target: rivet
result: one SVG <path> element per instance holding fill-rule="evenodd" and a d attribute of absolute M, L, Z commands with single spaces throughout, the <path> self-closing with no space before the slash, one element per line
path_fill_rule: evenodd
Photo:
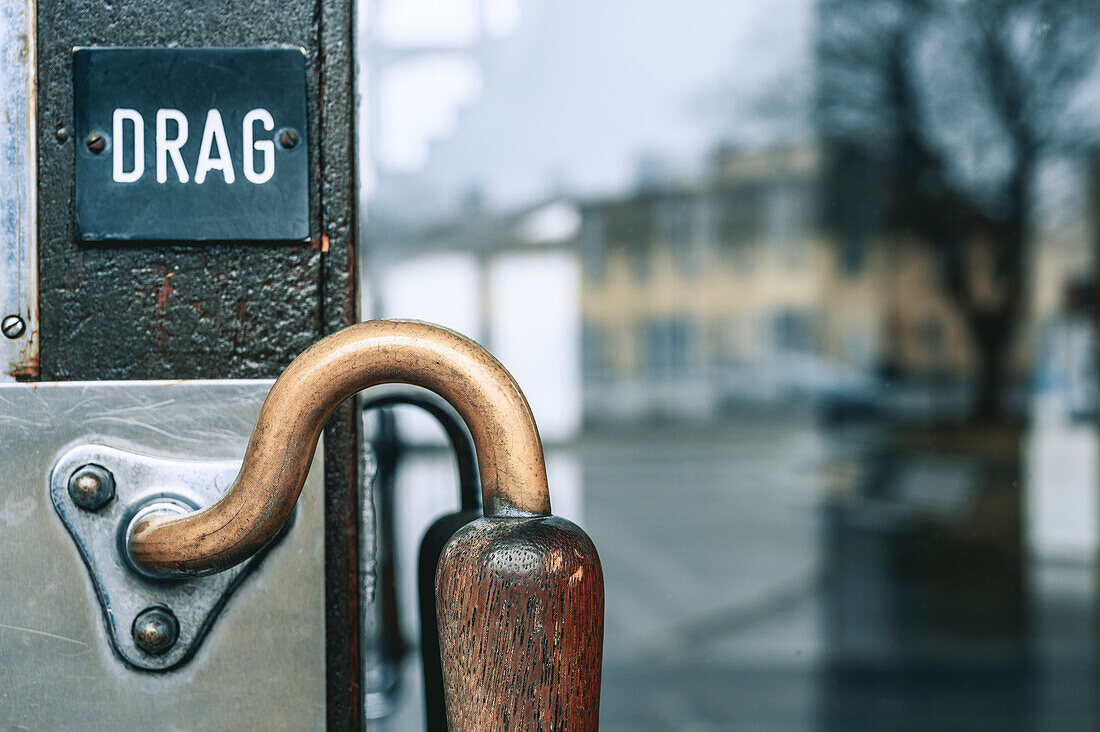
<path fill-rule="evenodd" d="M 81 467 L 74 472 L 68 481 L 68 491 L 71 498 L 80 508 L 90 511 L 98 511 L 115 497 L 115 484 L 112 474 L 101 466 L 90 464 Z"/>
<path fill-rule="evenodd" d="M 177 641 L 179 634 L 179 625 L 175 615 L 166 607 L 154 606 L 145 609 L 135 617 L 132 627 L 132 638 L 139 649 L 151 655 L 160 655 L 169 650 Z"/>

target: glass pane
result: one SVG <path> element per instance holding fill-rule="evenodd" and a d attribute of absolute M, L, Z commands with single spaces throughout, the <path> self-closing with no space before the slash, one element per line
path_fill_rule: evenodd
<path fill-rule="evenodd" d="M 1096 555 L 1100 541 L 1095 348 L 1100 12 L 1085 0 L 692 0 L 505 0 L 432 3 L 361 0 L 364 314 L 440 321 L 483 342 L 512 370 L 529 397 L 545 439 L 555 511 L 583 525 L 601 551 L 608 605 L 601 718 L 604 729 L 1091 729 L 1098 713 Z M 423 416 L 401 412 L 398 429 L 410 449 L 396 485 L 399 581 L 406 639 L 415 644 L 415 548 L 426 524 L 458 502 L 443 440 Z M 387 721 L 394 729 L 419 728 L 417 670 L 408 661 L 405 711 Z"/>

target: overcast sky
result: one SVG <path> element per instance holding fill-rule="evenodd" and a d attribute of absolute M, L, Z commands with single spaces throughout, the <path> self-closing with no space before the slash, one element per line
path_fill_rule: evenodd
<path fill-rule="evenodd" d="M 588 195 L 615 192 L 633 183 L 641 156 L 660 156 L 680 166 L 694 162 L 723 138 L 757 143 L 769 135 L 788 135 L 799 126 L 783 119 L 781 124 L 752 122 L 757 98 L 778 92 L 798 96 L 807 88 L 813 0 L 484 0 L 489 39 L 477 54 L 421 55 L 385 67 L 380 86 L 379 156 L 384 166 L 373 188 L 367 214 L 414 215 L 422 220 L 476 187 L 494 207 L 507 209 L 546 197 L 559 190 Z M 381 4 L 376 26 L 390 44 L 467 42 L 476 31 L 475 0 L 402 0 L 398 5 Z M 361 49 L 361 64 L 374 58 Z"/>

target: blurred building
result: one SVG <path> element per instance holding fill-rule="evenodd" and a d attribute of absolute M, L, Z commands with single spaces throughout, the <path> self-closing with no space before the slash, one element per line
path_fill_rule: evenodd
<path fill-rule="evenodd" d="M 940 263 L 931 248 L 915 238 L 883 230 L 872 222 L 847 228 L 828 225 L 838 205 L 859 209 L 865 202 L 839 202 L 826 171 L 822 148 L 808 144 L 754 152 L 717 151 L 706 174 L 689 183 L 645 177 L 635 192 L 622 197 L 583 202 L 578 246 L 583 264 L 582 310 L 586 416 L 595 420 L 659 415 L 705 418 L 739 405 L 804 399 L 851 406 L 855 401 L 898 410 L 963 411 L 976 363 L 966 323 L 940 284 Z M 1040 232 L 1032 277 L 1041 293 L 1058 292 L 1090 260 L 1085 212 L 1078 212 L 1052 230 Z M 1031 316 L 1015 343 L 1007 370 L 1010 386 L 1026 383 L 1037 326 L 1057 316 L 1061 305 L 1046 295 L 1034 303 Z M 864 186 L 872 198 L 875 180 L 844 186 L 845 195 Z"/>
<path fill-rule="evenodd" d="M 579 244 L 586 272 L 582 297 L 587 407 L 591 419 L 652 414 L 705 417 L 742 402 L 771 402 L 802 394 L 864 393 L 884 355 L 883 338 L 891 322 L 882 303 L 890 262 L 883 249 L 864 246 L 838 247 L 820 223 L 822 157 L 818 148 L 810 145 L 739 154 L 729 149 L 716 152 L 708 173 L 695 183 L 644 186 L 628 197 L 584 203 Z"/>
<path fill-rule="evenodd" d="M 965 321 L 941 285 L 935 251 L 914 237 L 885 231 L 873 223 L 839 228 L 829 221 L 839 207 L 861 208 L 863 201 L 838 201 L 863 185 L 872 199 L 874 180 L 834 190 L 821 147 L 808 144 L 756 151 L 717 150 L 703 173 L 683 181 L 650 165 L 634 190 L 622 196 L 577 201 L 562 195 L 518 211 L 492 213 L 471 193 L 465 211 L 419 231 L 374 230 L 370 250 L 383 253 L 392 272 L 423 261 L 447 262 L 433 291 L 443 292 L 460 273 L 469 281 L 466 295 L 445 297 L 444 312 L 424 314 L 436 320 L 467 312 L 453 324 L 498 351 L 507 344 L 494 342 L 494 323 L 542 309 L 568 314 L 568 332 L 579 331 L 580 350 L 559 348 L 580 359 L 580 401 L 585 420 L 598 422 L 651 417 L 706 419 L 740 407 L 792 402 L 915 411 L 963 411 L 976 363 Z M 1016 342 L 1008 371 L 1011 382 L 1026 385 L 1036 341 L 1062 313 L 1061 291 L 1089 265 L 1088 214 L 1083 209 L 1064 217 L 1065 223 L 1041 230 L 1031 275 L 1038 296 Z M 579 283 L 534 289 L 503 297 L 501 263 L 526 259 L 531 273 L 548 267 L 579 272 Z M 418 268 L 412 286 L 422 301 L 427 278 Z M 531 383 L 541 381 L 532 364 Z"/>
<path fill-rule="evenodd" d="M 833 344 L 823 306 L 829 284 L 821 272 L 833 269 L 829 248 L 817 231 L 815 211 L 818 156 L 811 147 L 745 156 L 719 154 L 708 177 L 690 184 L 648 180 L 627 197 L 583 202 L 579 244 L 584 270 L 581 311 L 584 324 L 585 400 L 589 418 L 630 417 L 648 413 L 703 417 L 734 398 L 769 398 L 821 373 L 811 361 Z"/>

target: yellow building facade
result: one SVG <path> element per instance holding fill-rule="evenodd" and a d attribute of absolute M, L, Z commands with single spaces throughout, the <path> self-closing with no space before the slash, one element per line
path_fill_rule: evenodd
<path fill-rule="evenodd" d="M 935 385 L 960 391 L 976 364 L 965 322 L 942 288 L 931 248 L 906 236 L 879 234 L 860 242 L 844 243 L 821 223 L 830 192 L 822 189 L 822 155 L 818 147 L 810 146 L 719 156 L 706 176 L 692 183 L 650 186 L 625 197 L 581 203 L 582 221 L 577 243 L 584 270 L 581 305 L 585 337 L 586 402 L 592 419 L 636 416 L 648 413 L 705 418 L 741 402 L 770 402 L 864 390 L 883 375 L 893 383 Z M 1081 237 L 1070 236 L 1070 244 L 1045 256 L 1040 276 L 1062 277 Z M 1029 325 L 1014 346 L 1013 375 L 1026 374 L 1032 329 Z"/>

